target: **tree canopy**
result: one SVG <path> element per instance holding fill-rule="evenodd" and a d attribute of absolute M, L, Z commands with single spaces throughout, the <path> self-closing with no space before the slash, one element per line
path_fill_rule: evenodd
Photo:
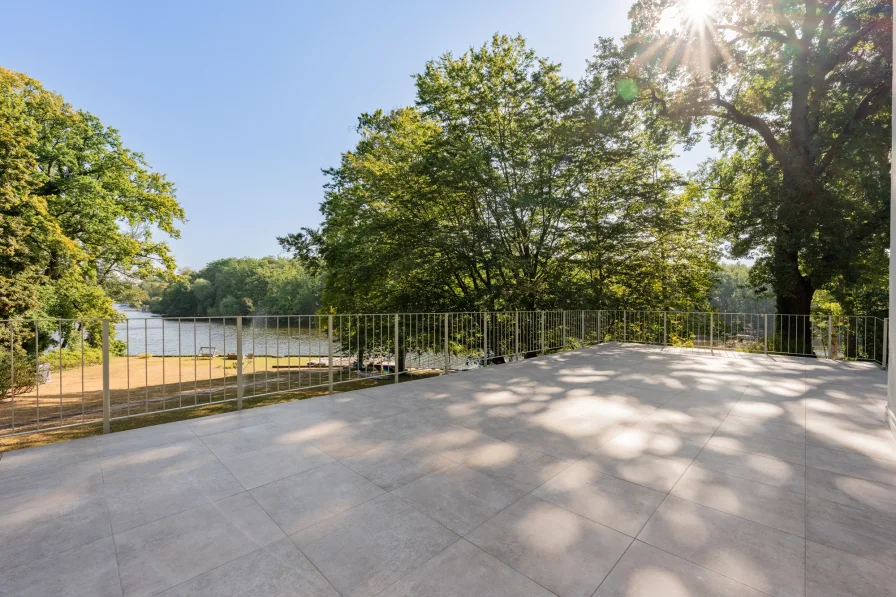
<path fill-rule="evenodd" d="M 174 273 L 175 264 L 168 245 L 153 236 L 158 230 L 175 239 L 178 235 L 177 223 L 184 220 L 184 211 L 176 199 L 174 185 L 162 174 L 152 171 L 141 154 L 125 147 L 117 130 L 104 126 L 96 116 L 68 105 L 59 94 L 45 90 L 38 81 L 24 75 L 0 67 L 0 233 L 5 241 L 0 244 L 0 319 L 23 316 L 78 317 L 115 317 L 112 300 L 122 285 L 156 275 Z"/>
<path fill-rule="evenodd" d="M 311 267 L 324 269 L 323 303 L 341 311 L 482 310 L 593 307 L 656 308 L 658 299 L 671 309 L 704 306 L 717 258 L 716 225 L 700 195 L 689 192 L 668 162 L 672 154 L 671 138 L 660 130 L 647 132 L 637 119 L 601 103 L 615 82 L 603 69 L 603 56 L 581 84 L 561 77 L 559 65 L 536 55 L 522 39 L 496 35 L 491 42 L 457 57 L 448 54 L 428 63 L 416 78 L 417 100 L 413 107 L 361 115 L 358 125 L 360 140 L 354 150 L 343 154 L 340 166 L 327 170 L 323 226 L 281 238 L 281 244 Z"/>
<path fill-rule="evenodd" d="M 889 222 L 890 119 L 892 87 L 892 4 L 881 0 L 782 1 L 718 0 L 706 11 L 695 10 L 696 2 L 665 0 L 638 0 L 631 9 L 632 31 L 625 41 L 628 93 L 642 108 L 677 124 L 682 139 L 692 143 L 706 125 L 711 129 L 711 140 L 723 155 L 706 168 L 704 184 L 721 203 L 729 225 L 730 253 L 735 257 L 756 257 L 753 284 L 773 290 L 779 313 L 808 313 L 816 289 L 826 289 L 857 308 L 851 288 L 878 284 L 886 263 Z"/>
<path fill-rule="evenodd" d="M 299 263 L 291 259 L 268 257 L 262 259 L 246 258 L 227 258 L 211 262 L 199 271 L 188 270 L 169 284 L 150 283 L 147 287 L 149 291 L 148 306 L 152 312 L 170 316 L 210 316 L 310 314 L 316 311 L 319 305 L 319 282 L 317 277 L 308 274 Z"/>

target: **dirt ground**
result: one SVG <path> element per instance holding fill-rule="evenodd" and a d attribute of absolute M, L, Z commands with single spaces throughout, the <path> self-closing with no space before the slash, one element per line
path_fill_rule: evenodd
<path fill-rule="evenodd" d="M 236 410 L 235 400 L 202 405 L 192 408 L 152 412 L 146 415 L 114 420 L 110 423 L 111 431 L 114 432 L 229 412 Z M 102 434 L 102 423 L 89 423 L 83 425 L 43 431 L 36 430 L 30 433 L 0 437 L 0 456 L 4 452 Z M 327 385 L 318 386 L 306 389 L 247 397 L 242 406 L 247 409 L 283 402 L 304 399 L 329 393 Z M 343 382 L 334 386 L 335 393 L 394 383 L 394 378 L 390 376 L 378 379 L 363 379 Z M 401 383 L 441 374 L 439 371 L 416 371 L 401 375 Z"/>
<path fill-rule="evenodd" d="M 212 403 L 236 397 L 237 362 L 223 358 L 163 357 L 131 357 L 113 357 L 110 363 L 110 398 L 113 418 L 143 413 L 157 412 L 179 407 Z M 53 371 L 49 382 L 43 383 L 30 392 L 0 401 L 0 434 L 42 429 L 94 420 L 102 417 L 102 365 L 93 365 L 80 369 Z M 259 357 L 244 360 L 245 398 L 277 392 L 299 390 L 328 385 L 328 369 L 316 357 Z M 334 359 L 334 384 L 363 379 L 358 372 L 349 370 L 348 364 Z"/>

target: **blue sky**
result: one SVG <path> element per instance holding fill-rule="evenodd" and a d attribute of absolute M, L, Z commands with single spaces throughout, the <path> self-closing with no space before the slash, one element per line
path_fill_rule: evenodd
<path fill-rule="evenodd" d="M 356 117 L 362 112 L 411 105 L 415 97 L 411 75 L 421 71 L 425 62 L 449 50 L 458 53 L 488 40 L 493 33 L 522 34 L 539 54 L 562 63 L 565 76 L 579 78 L 599 36 L 619 37 L 628 31 L 627 2 L 587 0 L 490 0 L 443 3 L 420 1 L 314 2 L 133 2 L 84 0 L 80 2 L 4 2 L 5 28 L 0 40 L 0 65 L 34 76 L 76 106 L 96 114 L 105 124 L 119 129 L 128 147 L 144 153 L 152 166 L 175 182 L 189 221 L 182 226 L 182 238 L 171 242 L 179 264 L 197 268 L 218 257 L 278 255 L 276 236 L 320 223 L 321 169 L 338 163 L 340 153 L 354 146 Z M 678 160 L 679 167 L 690 168 L 707 154 L 703 147 Z"/>

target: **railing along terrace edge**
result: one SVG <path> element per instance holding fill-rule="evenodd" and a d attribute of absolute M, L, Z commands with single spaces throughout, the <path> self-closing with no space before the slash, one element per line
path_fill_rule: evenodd
<path fill-rule="evenodd" d="M 887 368 L 888 320 L 870 316 L 853 316 L 630 310 L 571 310 L 559 311 L 432 312 L 377 314 L 267 315 L 180 318 L 154 317 L 127 319 L 117 323 L 109 319 L 0 319 L 0 394 L 0 437 L 102 423 L 105 434 L 113 421 L 157 413 L 231 402 L 240 410 L 245 399 L 323 387 L 331 394 L 338 385 L 365 379 L 395 378 L 412 371 L 463 371 L 608 342 L 639 343 L 673 347 L 870 361 Z"/>

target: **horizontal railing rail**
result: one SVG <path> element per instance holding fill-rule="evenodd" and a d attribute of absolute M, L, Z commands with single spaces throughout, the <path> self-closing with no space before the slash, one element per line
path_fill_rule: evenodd
<path fill-rule="evenodd" d="M 674 347 L 871 361 L 887 366 L 888 320 L 870 316 L 852 316 L 626 310 L 576 310 L 568 311 L 532 311 L 248 316 L 172 318 L 162 317 L 129 318 L 117 323 L 108 319 L 0 320 L 0 437 L 102 422 L 105 432 L 113 420 L 231 401 L 240 409 L 244 399 L 321 388 L 331 392 L 340 385 L 366 379 L 398 378 L 402 373 L 426 371 L 446 373 L 517 361 L 540 355 L 613 341 Z"/>

